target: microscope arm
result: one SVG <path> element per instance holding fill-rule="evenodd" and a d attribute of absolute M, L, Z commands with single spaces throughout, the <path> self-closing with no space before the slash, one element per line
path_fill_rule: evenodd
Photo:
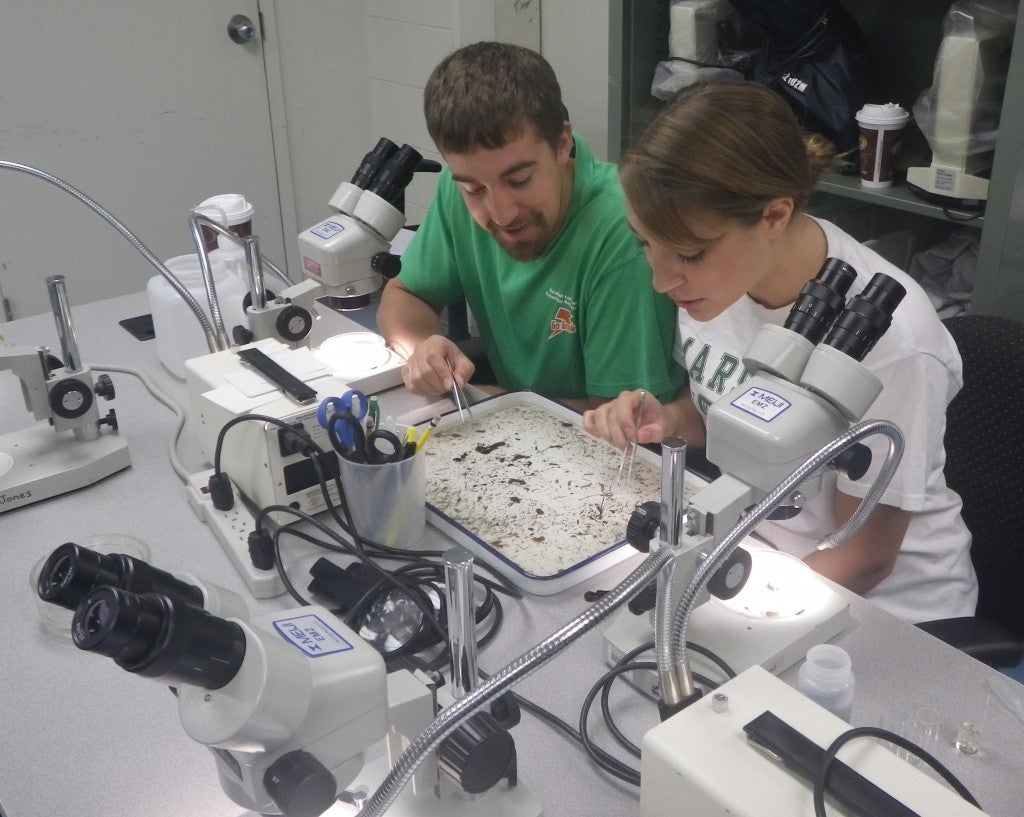
<path fill-rule="evenodd" d="M 80 440 L 89 441 L 99 437 L 99 424 L 107 422 L 114 428 L 117 422 L 113 417 L 106 421 L 100 419 L 94 394 L 109 400 L 115 395 L 109 377 L 103 375 L 94 383 L 91 371 L 83 365 L 73 327 L 63 276 L 54 275 L 46 279 L 64 363 L 52 358 L 45 347 L 10 346 L 0 345 L 0 370 L 11 370 L 20 379 L 26 407 L 38 421 L 50 421 L 55 431 L 60 432 L 72 429 Z"/>
<path fill-rule="evenodd" d="M 19 378 L 27 410 L 33 413 L 36 420 L 47 420 L 51 415 L 46 385 L 49 374 L 49 369 L 46 358 L 46 351 L 44 347 L 35 347 L 3 345 L 0 349 L 0 370 L 9 370 Z"/>

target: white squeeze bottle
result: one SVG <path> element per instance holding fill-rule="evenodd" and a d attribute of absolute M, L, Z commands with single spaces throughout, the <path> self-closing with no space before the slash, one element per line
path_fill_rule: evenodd
<path fill-rule="evenodd" d="M 159 360 L 170 373 L 181 380 L 185 378 L 184 360 L 210 353 L 201 325 L 186 302 L 161 275 L 155 275 L 147 283 L 147 294 L 153 318 L 156 346 Z M 229 272 L 221 258 L 209 258 L 219 305 L 227 334 L 231 337 L 233 326 L 239 324 L 248 325 L 241 303 L 248 290 L 242 280 Z M 211 318 L 198 255 L 193 254 L 174 257 L 165 261 L 165 266 L 198 301 L 207 317 Z"/>
<path fill-rule="evenodd" d="M 850 718 L 855 688 L 855 681 L 850 657 L 846 651 L 836 645 L 824 644 L 811 647 L 798 673 L 798 690 L 847 722 Z"/>

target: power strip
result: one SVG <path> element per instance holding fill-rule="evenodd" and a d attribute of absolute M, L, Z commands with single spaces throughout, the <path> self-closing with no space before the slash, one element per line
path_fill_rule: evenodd
<path fill-rule="evenodd" d="M 225 512 L 215 508 L 207 490 L 209 479 L 213 473 L 212 469 L 191 475 L 186 490 L 189 503 L 198 517 L 211 529 L 255 598 L 260 599 L 272 598 L 287 592 L 276 569 L 260 570 L 253 565 L 248 548 L 248 536 L 255 526 L 253 517 L 239 499 L 240 493 L 236 486 L 232 486 L 236 499 L 233 507 Z"/>

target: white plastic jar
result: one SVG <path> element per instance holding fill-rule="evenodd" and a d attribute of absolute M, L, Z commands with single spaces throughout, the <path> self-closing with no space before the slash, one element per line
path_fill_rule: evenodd
<path fill-rule="evenodd" d="M 822 644 L 809 648 L 804 664 L 800 668 L 798 674 L 798 689 L 807 696 L 846 721 L 850 720 L 855 689 L 855 678 L 852 669 L 852 662 L 847 652 L 838 646 L 830 644 Z"/>
<path fill-rule="evenodd" d="M 156 345 L 159 359 L 167 370 L 180 379 L 185 379 L 184 361 L 210 352 L 208 344 L 199 321 L 186 302 L 161 274 L 148 279 L 147 294 L 153 318 Z M 242 302 L 248 290 L 242 280 L 229 272 L 223 261 L 211 257 L 211 267 L 220 310 L 229 339 L 234 325 L 247 325 Z M 165 265 L 201 305 L 208 318 L 210 314 L 199 258 L 193 254 L 174 257 L 165 261 Z"/>

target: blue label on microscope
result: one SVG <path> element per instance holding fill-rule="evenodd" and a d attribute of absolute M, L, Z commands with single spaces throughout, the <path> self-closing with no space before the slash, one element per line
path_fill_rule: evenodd
<path fill-rule="evenodd" d="M 310 229 L 310 233 L 323 240 L 327 240 L 341 233 L 346 229 L 344 224 L 334 221 L 328 220 L 323 222 L 315 227 Z"/>
<path fill-rule="evenodd" d="M 731 402 L 731 405 L 746 413 L 757 417 L 769 423 L 789 408 L 792 404 L 782 396 L 759 387 L 752 387 Z"/>
<path fill-rule="evenodd" d="M 273 620 L 273 626 L 283 638 L 311 657 L 316 657 L 354 650 L 353 645 L 315 614 L 308 614 Z"/>

